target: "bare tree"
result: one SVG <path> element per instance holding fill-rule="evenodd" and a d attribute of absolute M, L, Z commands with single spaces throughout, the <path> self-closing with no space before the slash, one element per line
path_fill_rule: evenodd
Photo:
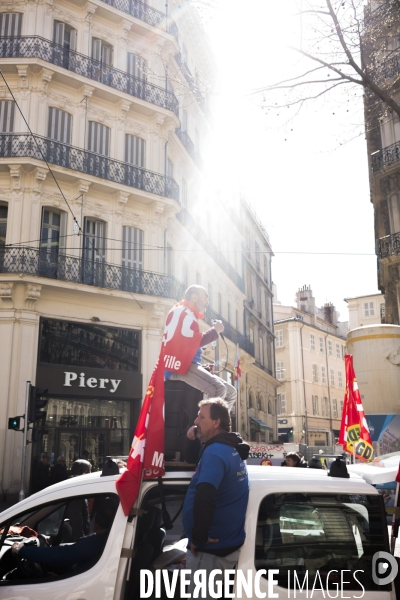
<path fill-rule="evenodd" d="M 297 0 L 298 11 L 294 17 L 299 19 L 299 44 L 290 47 L 298 58 L 293 72 L 286 78 L 255 92 L 266 109 L 293 109 L 287 113 L 293 117 L 307 101 L 318 99 L 330 94 L 339 88 L 346 92 L 348 100 L 358 94 L 357 89 L 365 96 L 365 124 L 367 131 L 373 129 L 392 111 L 400 117 L 400 105 L 395 97 L 400 78 L 400 42 L 399 33 L 400 11 L 400 0 L 316 0 Z"/>

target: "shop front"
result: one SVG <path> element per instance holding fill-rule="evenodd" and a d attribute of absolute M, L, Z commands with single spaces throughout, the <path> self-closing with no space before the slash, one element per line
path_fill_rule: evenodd
<path fill-rule="evenodd" d="M 36 466 L 42 452 L 47 452 L 51 457 L 51 464 L 55 463 L 59 455 L 64 455 L 68 470 L 76 458 L 84 458 L 91 462 L 93 470 L 100 470 L 107 455 L 119 456 L 128 454 L 142 399 L 142 376 L 140 372 L 140 331 L 102 326 L 95 324 L 85 324 L 42 318 L 40 325 L 36 387 L 46 389 L 48 401 L 44 409 L 45 415 L 41 421 L 35 423 L 32 435 L 32 468 Z"/>

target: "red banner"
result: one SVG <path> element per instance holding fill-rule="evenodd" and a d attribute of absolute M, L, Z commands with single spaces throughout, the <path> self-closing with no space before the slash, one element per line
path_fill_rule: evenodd
<path fill-rule="evenodd" d="M 117 481 L 116 486 L 124 513 L 128 516 L 138 496 L 143 474 L 145 479 L 155 478 L 164 475 L 164 368 L 163 353 L 162 350 L 150 380 L 139 417 L 127 463 L 127 470 L 121 474 Z"/>
<path fill-rule="evenodd" d="M 163 336 L 164 354 L 164 368 L 168 371 L 184 374 L 187 372 L 200 345 L 202 338 L 202 334 L 199 329 L 196 315 L 187 304 L 189 304 L 186 300 L 182 303 L 175 306 L 168 314 Z"/>
<path fill-rule="evenodd" d="M 345 357 L 346 381 L 346 389 L 344 399 L 343 409 L 339 440 L 339 443 L 342 444 L 345 451 L 355 455 L 359 459 L 365 462 L 373 461 L 375 456 L 358 386 L 353 366 L 353 356 L 347 353 Z"/>

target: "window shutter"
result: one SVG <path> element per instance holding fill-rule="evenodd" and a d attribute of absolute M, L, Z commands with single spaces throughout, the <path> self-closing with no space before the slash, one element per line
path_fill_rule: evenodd
<path fill-rule="evenodd" d="M 14 127 L 14 120 L 15 102 L 7 100 L 2 100 L 0 103 L 0 133 L 9 133 L 13 131 Z"/>
<path fill-rule="evenodd" d="M 58 21 L 54 21 L 53 38 L 54 43 L 55 43 L 62 46 L 64 44 L 65 24 L 61 22 Z"/>
<path fill-rule="evenodd" d="M 125 162 L 137 166 L 144 168 L 145 164 L 146 142 L 142 138 L 129 134 L 125 134 Z"/>
<path fill-rule="evenodd" d="M 71 142 L 72 126 L 72 116 L 68 113 L 59 109 L 52 107 L 49 108 L 48 129 L 48 137 L 54 140 L 59 141 L 63 143 L 70 144 Z"/>
<path fill-rule="evenodd" d="M 15 37 L 21 35 L 22 21 L 22 13 L 0 13 L 0 37 Z"/>
<path fill-rule="evenodd" d="M 123 226 L 123 245 L 122 266 L 138 270 L 143 270 L 143 246 L 144 232 L 140 229 L 127 226 Z"/>
<path fill-rule="evenodd" d="M 104 156 L 109 156 L 110 133 L 110 129 L 106 126 L 99 123 L 93 121 L 89 121 L 88 144 L 88 150 Z"/>

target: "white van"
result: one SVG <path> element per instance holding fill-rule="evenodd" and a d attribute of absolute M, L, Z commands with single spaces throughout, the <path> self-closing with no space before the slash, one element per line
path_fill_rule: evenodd
<path fill-rule="evenodd" d="M 144 579 L 149 584 L 151 578 L 140 577 L 141 572 L 149 575 L 153 561 L 168 547 L 182 538 L 181 507 L 192 472 L 167 472 L 161 484 L 154 480 L 143 483 L 136 507 L 128 518 L 124 516 L 115 488 L 116 475 L 102 476 L 98 473 L 76 477 L 50 487 L 24 500 L 0 514 L 0 600 L 138 600 L 144 597 L 156 598 L 155 592 L 143 587 Z M 390 552 L 383 500 L 376 490 L 356 474 L 348 479 L 330 478 L 324 470 L 249 466 L 250 494 L 245 526 L 247 539 L 241 549 L 232 596 L 236 598 L 338 598 L 363 598 L 367 600 L 395 600 L 391 582 L 380 585 L 384 579 L 377 552 Z M 53 572 L 37 565 L 36 571 L 24 570 L 21 559 L 11 554 L 11 544 L 22 538 L 8 534 L 11 527 L 30 528 L 40 536 L 31 538 L 33 543 L 58 545 L 70 541 L 71 528 L 68 524 L 79 512 L 79 500 L 87 507 L 93 521 L 95 511 L 106 504 L 113 513 L 113 522 L 103 551 L 97 559 Z M 166 510 L 173 523 L 172 529 L 165 530 Z M 13 529 L 23 535 L 29 533 L 28 529 Z M 177 588 L 175 598 L 184 597 Z"/>

